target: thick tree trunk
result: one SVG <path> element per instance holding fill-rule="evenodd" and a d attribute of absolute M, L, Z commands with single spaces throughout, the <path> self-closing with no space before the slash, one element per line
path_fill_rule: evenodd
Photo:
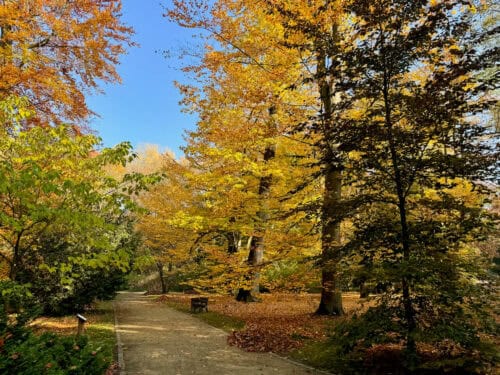
<path fill-rule="evenodd" d="M 341 197 L 341 187 L 342 179 L 340 170 L 334 169 L 325 174 L 325 186 L 322 217 L 323 224 L 322 231 L 322 288 L 320 304 L 315 314 L 324 315 L 335 315 L 339 316 L 344 314 L 342 303 L 342 296 L 337 279 L 339 256 L 337 248 L 340 244 L 341 239 L 340 234 L 340 221 L 332 219 L 336 210 Z"/>
<path fill-rule="evenodd" d="M 259 302 L 260 298 L 258 297 L 260 290 L 260 272 L 256 269 L 263 262 L 264 248 L 264 236 L 253 236 L 251 240 L 249 255 L 247 260 L 248 264 L 252 265 L 255 269 L 251 276 L 253 285 L 251 289 L 246 289 L 240 288 L 238 293 L 235 299 L 240 302 Z"/>
<path fill-rule="evenodd" d="M 264 237 L 265 236 L 261 235 L 253 237 L 248 259 L 248 261 L 253 267 L 254 265 L 255 270 L 253 274 L 253 282 L 252 293 L 256 296 L 260 293 L 260 272 L 257 267 L 262 264 L 264 255 Z"/>
<path fill-rule="evenodd" d="M 329 57 L 326 52 L 326 47 L 319 42 L 316 46 L 317 56 L 317 76 L 322 109 L 323 136 L 325 139 L 323 153 L 324 183 L 324 188 L 322 214 L 322 290 L 320 304 L 315 314 L 322 315 L 344 315 L 341 291 L 338 284 L 338 274 L 337 269 L 340 258 L 337 249 L 341 242 L 340 229 L 340 220 L 333 219 L 338 208 L 341 197 L 342 179 L 342 166 L 336 161 L 335 154 L 331 140 L 331 135 L 333 128 L 332 120 L 333 102 L 332 82 L 328 72 L 327 61 Z"/>

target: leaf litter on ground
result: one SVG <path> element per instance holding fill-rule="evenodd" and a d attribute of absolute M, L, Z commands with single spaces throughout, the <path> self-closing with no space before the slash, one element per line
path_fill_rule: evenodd
<path fill-rule="evenodd" d="M 233 296 L 210 295 L 208 307 L 210 311 L 233 318 L 245 321 L 245 327 L 241 330 L 233 330 L 228 337 L 228 343 L 250 352 L 273 352 L 279 354 L 286 354 L 301 347 L 309 340 L 318 341 L 326 340 L 331 325 L 336 317 L 319 316 L 314 314 L 320 299 L 320 294 L 310 294 L 275 293 L 261 295 L 262 302 L 245 303 L 236 301 Z M 172 293 L 158 297 L 156 301 L 189 308 L 191 296 L 179 293 Z M 357 293 L 345 293 L 343 303 L 346 312 L 351 313 L 361 308 L 361 303 Z"/>

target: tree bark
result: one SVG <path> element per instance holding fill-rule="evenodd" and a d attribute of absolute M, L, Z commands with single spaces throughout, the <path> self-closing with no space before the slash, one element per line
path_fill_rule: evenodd
<path fill-rule="evenodd" d="M 259 265 L 262 264 L 265 248 L 264 235 L 266 228 L 266 223 L 269 218 L 266 201 L 268 199 L 272 182 L 272 175 L 260 177 L 258 194 L 261 202 L 261 206 L 260 211 L 256 213 L 258 221 L 255 227 L 255 232 L 251 240 L 249 253 L 247 263 L 252 266 L 253 270 L 252 276 L 252 287 L 250 290 L 240 289 L 236 298 L 237 301 L 250 302 L 260 301 L 259 295 L 260 291 L 260 274 Z M 274 158 L 276 154 L 276 146 L 274 144 L 266 146 L 264 153 L 263 158 L 264 164 Z M 276 112 L 273 106 L 269 110 L 270 117 Z"/>
<path fill-rule="evenodd" d="M 161 292 L 162 294 L 166 294 L 168 293 L 168 289 L 167 285 L 165 281 L 163 269 L 163 264 L 162 262 L 158 262 L 156 263 L 159 275 L 159 277 L 161 285 Z"/>
<path fill-rule="evenodd" d="M 341 171 L 337 169 L 333 169 L 325 174 L 325 185 L 322 218 L 323 223 L 322 232 L 322 287 L 320 304 L 316 312 L 319 315 L 335 315 L 339 316 L 344 314 L 342 303 L 342 294 L 337 279 L 339 256 L 337 249 L 341 239 L 340 234 L 340 222 L 332 220 L 335 211 L 341 198 L 341 181 L 342 183 Z"/>
<path fill-rule="evenodd" d="M 12 260 L 10 264 L 9 276 L 9 280 L 16 281 L 17 275 L 18 272 L 22 261 L 21 252 L 21 239 L 23 235 L 24 231 L 25 230 L 21 230 L 17 235 L 16 237 L 16 241 L 14 245 L 13 250 Z"/>
<path fill-rule="evenodd" d="M 341 198 L 342 178 L 342 166 L 335 159 L 335 151 L 331 142 L 333 101 L 332 84 L 329 74 L 327 64 L 329 57 L 326 52 L 326 47 L 318 42 L 316 46 L 317 62 L 317 76 L 322 109 L 322 119 L 324 143 L 323 156 L 324 180 L 324 188 L 322 212 L 322 286 L 321 299 L 316 314 L 323 315 L 343 315 L 342 297 L 338 282 L 337 268 L 340 257 L 337 248 L 341 244 L 340 225 L 340 220 L 333 220 Z"/>
<path fill-rule="evenodd" d="M 241 236 L 239 232 L 226 232 L 225 235 L 228 244 L 227 246 L 227 250 L 228 254 L 235 254 L 238 252 Z"/>

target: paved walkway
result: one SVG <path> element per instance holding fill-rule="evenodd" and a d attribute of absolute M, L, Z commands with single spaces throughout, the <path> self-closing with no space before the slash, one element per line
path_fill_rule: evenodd
<path fill-rule="evenodd" d="M 226 344 L 226 333 L 191 316 L 153 302 L 141 293 L 124 292 L 119 294 L 115 303 L 116 319 L 116 329 L 120 348 L 118 356 L 122 366 L 121 375 L 139 375 L 165 374 L 182 375 L 187 374 L 234 375 L 283 374 L 287 375 L 316 374 L 317 372 L 270 354 L 247 353 Z"/>

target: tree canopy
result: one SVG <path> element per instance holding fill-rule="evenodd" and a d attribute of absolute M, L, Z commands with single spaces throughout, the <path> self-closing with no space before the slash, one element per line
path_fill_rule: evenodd
<path fill-rule="evenodd" d="M 493 309 L 499 272 L 491 262 L 499 253 L 494 238 L 498 233 L 498 128 L 495 124 L 498 105 L 498 33 L 493 2 L 477 0 L 312 0 L 305 2 L 282 0 L 171 1 L 165 16 L 185 28 L 202 29 L 203 50 L 197 51 L 199 59 L 182 69 L 190 79 L 178 83 L 184 110 L 197 116 L 197 129 L 187 132 L 183 158 L 148 146 L 136 157 L 127 141 L 112 148 L 101 147 L 99 138 L 83 130 L 91 113 L 85 103 L 85 93 L 98 88 L 98 83 L 119 81 L 115 66 L 133 31 L 119 20 L 121 1 L 2 1 L 0 5 L 0 262 L 11 281 L 25 283 L 54 313 L 58 306 L 79 306 L 99 295 L 112 294 L 135 263 L 146 258 L 156 266 L 163 294 L 173 287 L 229 294 L 244 302 L 259 301 L 262 290 L 321 291 L 315 315 L 344 316 L 342 292 L 359 288 L 363 305 L 355 315 L 336 319 L 330 346 L 332 368 L 343 373 L 369 373 L 369 360 L 396 348 L 402 373 L 448 372 L 481 373 L 494 364 L 491 335 L 494 327 Z M 87 298 L 75 299 L 76 290 Z"/>
<path fill-rule="evenodd" d="M 340 292 L 343 283 L 377 284 L 384 291 L 365 315 L 337 331 L 347 339 L 338 345 L 340 356 L 353 354 L 384 342 L 405 343 L 405 367 L 411 372 L 420 365 L 417 343 L 429 343 L 438 347 L 452 337 L 469 355 L 480 341 L 480 333 L 489 328 L 478 323 L 487 315 L 488 272 L 477 243 L 489 238 L 495 220 L 487 208 L 493 186 L 486 181 L 498 181 L 496 135 L 487 120 L 497 101 L 496 47 L 491 43 L 498 31 L 477 17 L 489 11 L 488 4 L 472 1 L 312 1 L 300 3 L 281 1 L 250 2 L 221 0 L 200 8 L 196 2 L 175 2 L 167 15 L 183 26 L 208 30 L 208 47 L 198 65 L 188 67 L 201 87 L 180 86 L 186 106 L 200 116 L 197 130 L 189 137 L 188 156 L 200 180 L 222 169 L 217 180 L 212 179 L 200 192 L 214 197 L 204 208 L 214 228 L 260 238 L 254 252 L 266 243 L 264 259 L 247 258 L 250 274 L 261 273 L 272 257 L 273 237 L 281 225 L 298 228 L 296 221 L 287 221 L 300 211 L 317 237 L 297 232 L 304 239 L 303 258 L 312 253 L 318 257 L 318 239 L 321 244 L 322 299 L 317 313 L 343 314 Z M 356 323 L 371 327 L 375 331 L 368 340 L 365 330 L 356 330 Z M 281 176 L 294 175 L 293 181 Z M 245 221 L 251 225 L 236 227 Z M 343 280 L 352 271 L 351 280 Z"/>
<path fill-rule="evenodd" d="M 119 17 L 121 10 L 121 0 L 101 0 L 97 1 L 79 0 L 74 1 L 46 0 L 3 0 L 0 5 L 0 101 L 12 95 L 27 98 L 36 116 L 31 117 L 30 122 L 48 123 L 70 122 L 81 127 L 92 113 L 86 104 L 85 95 L 92 90 L 98 90 L 99 82 L 120 82 L 116 70 L 119 56 L 125 52 L 125 47 L 131 45 L 130 38 L 132 29 L 124 25 Z"/>

